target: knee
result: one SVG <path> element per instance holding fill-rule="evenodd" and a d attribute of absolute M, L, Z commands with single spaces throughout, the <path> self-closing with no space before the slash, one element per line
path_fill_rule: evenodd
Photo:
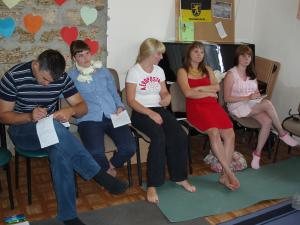
<path fill-rule="evenodd" d="M 211 140 L 216 140 L 214 139 L 220 138 L 220 134 L 219 129 L 215 128 L 210 128 L 212 129 L 209 129 L 207 133 L 208 133 L 208 135 Z"/>
<path fill-rule="evenodd" d="M 264 120 L 261 121 L 261 126 L 265 128 L 271 128 L 272 124 L 272 122 L 271 118 L 267 117 L 265 117 Z"/>
<path fill-rule="evenodd" d="M 225 136 L 226 139 L 229 140 L 235 140 L 235 134 L 233 129 L 229 129 Z"/>
<path fill-rule="evenodd" d="M 53 120 L 54 127 L 56 132 L 58 136 L 58 137 L 62 137 L 66 132 L 70 132 L 68 130 L 63 124 L 56 120 Z"/>

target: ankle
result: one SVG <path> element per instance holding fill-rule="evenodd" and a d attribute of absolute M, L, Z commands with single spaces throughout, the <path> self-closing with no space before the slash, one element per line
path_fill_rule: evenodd
<path fill-rule="evenodd" d="M 261 157 L 261 152 L 257 151 L 258 150 L 253 150 L 253 154 L 258 157 Z"/>

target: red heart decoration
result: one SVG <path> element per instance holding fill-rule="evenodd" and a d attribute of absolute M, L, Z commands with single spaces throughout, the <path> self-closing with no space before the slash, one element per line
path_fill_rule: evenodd
<path fill-rule="evenodd" d="M 55 0 L 55 1 L 59 6 L 63 4 L 66 0 Z"/>
<path fill-rule="evenodd" d="M 77 27 L 63 27 L 60 31 L 61 36 L 65 42 L 69 45 L 73 42 L 72 41 L 76 40 L 78 36 L 78 32 Z"/>
<path fill-rule="evenodd" d="M 93 54 L 97 53 L 98 49 L 99 49 L 99 45 L 98 41 L 95 41 L 88 38 L 87 38 L 83 40 L 85 41 L 84 42 L 89 46 L 91 53 L 91 55 L 95 55 Z"/>

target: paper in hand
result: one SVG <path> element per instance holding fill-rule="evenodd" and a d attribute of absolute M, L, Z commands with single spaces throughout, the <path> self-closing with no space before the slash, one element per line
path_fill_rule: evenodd
<path fill-rule="evenodd" d="M 131 123 L 131 121 L 128 114 L 126 110 L 123 110 L 123 111 L 118 114 L 119 115 L 115 114 L 111 114 L 111 118 L 113 125 L 114 129 L 115 128 Z"/>
<path fill-rule="evenodd" d="M 54 127 L 53 119 L 53 115 L 48 116 L 38 121 L 36 125 L 37 134 L 40 142 L 41 148 L 43 148 L 59 143 L 59 140 L 56 131 Z"/>

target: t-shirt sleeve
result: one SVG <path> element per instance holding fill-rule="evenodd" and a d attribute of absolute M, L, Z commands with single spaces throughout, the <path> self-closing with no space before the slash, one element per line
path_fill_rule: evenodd
<path fill-rule="evenodd" d="M 6 101 L 10 101 L 13 102 L 16 100 L 17 92 L 16 88 L 15 87 L 15 82 L 11 75 L 8 72 L 4 74 L 4 75 L 0 81 L 0 99 L 2 99 Z"/>
<path fill-rule="evenodd" d="M 157 67 L 158 69 L 159 74 L 160 78 L 161 83 L 162 82 L 166 80 L 165 74 L 164 70 L 160 67 L 159 66 Z"/>
<path fill-rule="evenodd" d="M 71 78 L 66 74 L 68 73 L 65 73 L 65 85 L 63 90 L 62 93 L 65 99 L 66 98 L 73 96 L 74 94 L 78 93 L 78 92 L 77 88 L 76 88 L 74 83 Z"/>
<path fill-rule="evenodd" d="M 126 76 L 126 83 L 132 83 L 137 84 L 138 82 L 138 78 L 139 74 L 137 70 L 135 69 L 137 68 L 132 67 L 134 68 L 131 68 L 128 72 Z"/>

